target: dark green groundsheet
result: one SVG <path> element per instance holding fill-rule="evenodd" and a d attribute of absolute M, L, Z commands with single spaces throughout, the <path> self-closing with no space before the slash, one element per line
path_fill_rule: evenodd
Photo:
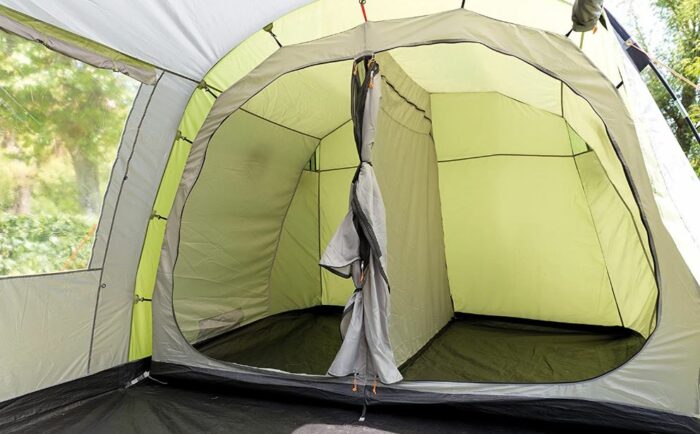
<path fill-rule="evenodd" d="M 572 326 L 539 322 L 459 315 L 438 333 L 421 351 L 402 366 L 401 371 L 406 380 L 420 380 L 517 383 L 565 382 L 578 381 L 599 376 L 619 366 L 639 351 L 645 340 L 638 334 L 619 328 Z M 290 372 L 321 375 L 325 374 L 341 344 L 339 329 L 340 311 L 335 309 L 310 309 L 271 316 L 199 345 L 198 349 L 208 356 L 217 359 L 252 366 L 278 369 Z"/>
<path fill-rule="evenodd" d="M 621 365 L 639 351 L 645 342 L 644 338 L 633 332 L 620 328 L 572 326 L 567 325 L 460 315 L 443 329 L 423 350 L 403 365 L 401 371 L 406 380 L 423 380 L 515 383 L 571 382 L 589 379 L 605 373 Z"/>
<path fill-rule="evenodd" d="M 306 310 L 288 312 L 268 317 L 199 345 L 196 349 L 212 358 L 257 367 L 272 368 L 297 373 L 325 375 L 341 345 L 340 324 L 342 308 L 315 308 Z"/>

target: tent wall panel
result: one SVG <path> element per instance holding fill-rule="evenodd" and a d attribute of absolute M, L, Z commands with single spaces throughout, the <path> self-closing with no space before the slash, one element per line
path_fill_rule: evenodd
<path fill-rule="evenodd" d="M 319 230 L 322 249 L 326 246 L 347 213 L 351 181 L 355 173 L 356 168 L 321 171 L 319 177 L 319 201 L 320 221 Z M 321 272 L 322 280 L 322 304 L 344 306 L 355 289 L 351 280 L 341 278 L 324 268 Z M 354 145 L 348 142 L 349 147 Z M 321 156 L 324 151 L 322 147 Z"/>
<path fill-rule="evenodd" d="M 498 156 L 469 160 L 439 163 L 440 187 L 449 279 L 456 310 L 462 312 L 585 324 L 621 325 L 594 227 L 572 157 L 526 157 Z"/>
<path fill-rule="evenodd" d="M 88 373 L 88 360 L 93 327 L 93 315 L 101 270 L 84 271 L 0 279 L 0 341 L 4 347 L 0 354 L 0 402 L 8 399 L 84 376 Z"/>
<path fill-rule="evenodd" d="M 315 172 L 303 171 L 285 219 L 269 281 L 268 289 L 269 305 L 268 314 L 271 314 L 321 305 L 321 292 L 320 272 L 318 264 L 319 252 L 318 213 L 318 180 L 319 174 Z"/>
<path fill-rule="evenodd" d="M 137 271 L 134 292 L 135 298 L 152 299 L 160 256 L 160 252 L 166 228 L 167 222 L 163 217 L 168 215 L 190 150 L 190 144 L 181 138 L 174 141 L 170 153 L 167 166 L 165 167 L 154 203 L 152 215 L 148 225 Z M 152 350 L 152 310 L 150 305 L 142 303 L 136 303 L 133 308 L 132 317 L 132 331 L 129 352 L 129 360 L 136 360 L 150 355 Z"/>
<path fill-rule="evenodd" d="M 623 57 L 622 49 L 618 48 L 618 54 L 628 96 L 634 103 L 628 105 L 634 119 L 645 161 L 650 167 L 649 173 L 654 187 L 655 199 L 660 205 L 660 211 L 676 245 L 682 253 L 696 280 L 700 281 L 700 201 L 687 200 L 688 192 L 700 191 L 700 180 L 693 171 L 686 156 L 680 148 L 661 111 L 634 66 Z"/>
<path fill-rule="evenodd" d="M 110 176 L 105 194 L 98 227 L 96 231 L 90 261 L 90 268 L 96 268 L 102 266 L 115 211 L 121 189 L 123 179 L 126 173 L 131 155 L 140 130 L 140 125 L 155 87 L 148 85 L 141 85 L 134 101 L 123 131 L 118 152 Z"/>
<path fill-rule="evenodd" d="M 432 124 L 424 115 L 429 111 L 429 95 L 406 76 L 387 54 L 376 57 L 383 75 L 382 96 L 373 155 L 375 171 L 386 210 L 387 234 L 387 265 L 391 296 L 389 323 L 390 338 L 396 363 L 401 364 L 416 353 L 449 321 L 453 314 L 446 268 L 438 184 L 437 163 L 434 143 L 430 135 Z"/>
<path fill-rule="evenodd" d="M 318 141 L 245 112 L 236 111 L 214 137 L 208 149 L 204 166 L 188 200 L 183 215 L 177 264 L 174 271 L 174 297 L 177 319 L 184 334 L 191 341 L 206 337 L 220 328 L 251 322 L 266 316 L 270 307 L 269 287 L 271 272 L 279 245 L 282 228 L 294 194 L 301 180 L 303 168 L 316 148 Z M 311 287 L 307 291 L 317 294 L 318 290 Z"/>
<path fill-rule="evenodd" d="M 514 55 L 563 80 L 584 97 L 606 122 L 612 142 L 618 147 L 620 172 L 623 177 L 613 181 L 615 188 L 632 181 L 636 195 L 635 202 L 642 209 L 655 241 L 660 243 L 659 254 L 667 256 L 659 262 L 659 281 L 664 287 L 660 318 L 662 322 L 644 349 L 624 366 L 593 380 L 568 384 L 500 384 L 407 382 L 387 387 L 404 401 L 459 401 L 525 398 L 604 400 L 608 403 L 631 405 L 696 415 L 697 386 L 694 381 L 697 369 L 697 352 L 691 352 L 686 360 L 676 358 L 678 348 L 697 342 L 696 321 L 682 320 L 663 327 L 664 313 L 681 314 L 683 318 L 697 318 L 697 285 L 668 237 L 659 215 L 632 123 L 614 88 L 563 34 L 566 28 L 553 34 L 489 19 L 464 11 L 453 11 L 444 14 L 389 22 L 370 22 L 357 29 L 300 46 L 287 46 L 277 51 L 247 77 L 219 97 L 196 139 L 170 219 L 159 272 L 156 319 L 163 326 L 156 329 L 156 360 L 187 365 L 187 369 L 206 369 L 219 371 L 231 378 L 242 378 L 243 374 L 253 376 L 253 372 L 243 367 L 233 367 L 205 358 L 193 350 L 180 338 L 171 316 L 169 270 L 172 265 L 180 211 L 209 138 L 228 115 L 250 96 L 285 72 L 330 60 L 345 59 L 359 54 L 390 49 L 400 45 L 431 44 L 437 42 L 474 41 L 483 42 L 495 50 Z M 295 376 L 267 373 L 247 380 L 272 385 L 299 385 L 302 379 Z M 593 147 L 593 141 L 575 125 L 571 126 Z M 608 169 L 609 161 L 604 161 L 605 152 L 597 152 L 603 167 Z M 569 157 L 554 157 L 551 161 L 574 161 Z M 351 379 L 323 379 L 348 383 Z M 381 395 L 369 398 L 383 400 L 386 395 Z M 576 184 L 581 192 L 581 184 L 576 174 Z M 323 381 L 313 379 L 313 388 Z M 628 173 L 629 181 L 624 177 L 623 165 Z M 320 178 L 339 171 L 321 173 Z M 675 374 L 675 369 L 683 372 L 682 378 Z M 342 210 L 347 203 L 343 194 Z"/>
<path fill-rule="evenodd" d="M 501 94 L 489 92 L 490 93 L 466 93 L 432 94 L 433 118 L 438 160 L 441 161 L 500 154 L 549 155 L 572 155 L 566 124 L 562 118 L 519 102 Z"/>
<path fill-rule="evenodd" d="M 179 125 L 178 130 L 182 136 L 188 140 L 193 140 L 197 133 L 201 127 L 203 122 L 212 106 L 214 99 L 212 95 L 203 89 L 197 89 L 191 96 L 184 114 Z"/>
<path fill-rule="evenodd" d="M 349 120 L 332 132 L 323 138 L 319 146 L 318 152 L 319 160 L 319 169 L 322 171 L 356 167 L 359 163 L 353 135 L 353 123 Z"/>
<path fill-rule="evenodd" d="M 630 188 L 622 166 L 608 136 L 607 130 L 600 118 L 586 101 L 565 86 L 562 91 L 562 99 L 564 111 L 564 116 L 573 129 L 595 152 L 607 176 L 626 205 L 630 210 L 646 251 L 646 255 L 651 258 L 647 232 L 642 222 L 638 205 Z"/>
<path fill-rule="evenodd" d="M 208 84 L 222 90 L 226 89 L 249 73 L 269 56 L 276 51 L 279 47 L 270 34 L 260 29 L 243 41 L 221 58 L 217 62 L 206 75 L 205 79 Z"/>
<path fill-rule="evenodd" d="M 105 258 L 95 310 L 95 324 L 89 372 L 97 372 L 124 363 L 128 358 L 136 273 L 148 223 L 151 218 L 158 188 L 177 130 L 177 122 L 197 84 L 165 72 L 152 95 L 145 115 L 141 122 L 133 152 L 124 178 L 111 180 L 123 184 L 116 208 Z M 150 323 L 136 332 L 147 338 L 151 335 Z M 143 306 L 151 303 L 137 303 Z"/>
<path fill-rule="evenodd" d="M 477 43 L 464 43 L 462 44 L 437 44 L 395 49 L 391 51 L 393 56 L 401 67 L 417 84 L 431 94 L 452 93 L 469 93 L 496 92 L 531 106 L 561 116 L 561 85 L 559 81 L 539 71 L 534 67 L 512 56 L 505 56 Z M 455 59 L 465 59 L 456 62 Z M 529 84 L 523 86 L 524 81 Z"/>
<path fill-rule="evenodd" d="M 625 326 L 648 336 L 654 328 L 654 313 L 656 305 L 657 293 L 652 266 L 646 257 L 644 249 L 636 231 L 633 220 L 608 179 L 595 153 L 589 152 L 575 157 L 576 164 L 594 222 L 618 305 Z"/>

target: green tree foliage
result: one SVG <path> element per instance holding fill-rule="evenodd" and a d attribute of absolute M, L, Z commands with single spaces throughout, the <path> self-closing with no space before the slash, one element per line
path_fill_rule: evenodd
<path fill-rule="evenodd" d="M 655 13 L 666 26 L 667 30 L 663 47 L 651 47 L 653 52 L 658 55 L 659 60 L 687 78 L 694 83 L 700 85 L 700 0 L 654 0 Z M 688 157 L 696 172 L 700 177 L 700 146 L 697 142 L 675 103 L 658 79 L 646 71 L 644 75 L 654 97 L 679 140 L 680 145 Z M 683 105 L 688 111 L 694 124 L 700 125 L 700 92 L 664 69 L 659 67 L 676 91 Z"/>
<path fill-rule="evenodd" d="M 62 216 L 42 216 L 34 217 L 8 214 L 0 215 L 0 275 L 30 274 L 43 273 L 68 269 L 84 268 L 88 262 L 91 253 L 90 244 L 85 236 L 90 233 L 92 223 L 83 217 L 66 215 Z"/>
<path fill-rule="evenodd" d="M 63 152 L 68 154 L 72 163 L 79 204 L 86 213 L 98 214 L 100 206 L 100 166 L 113 157 L 114 145 L 118 143 L 126 113 L 134 95 L 134 85 L 125 85 L 129 81 L 108 71 L 97 69 L 46 49 L 41 45 L 23 40 L 12 35 L 0 34 L 0 95 L 2 102 L 0 117 L 0 128 L 6 155 L 40 170 L 50 157 Z M 27 170 L 23 188 L 33 189 L 32 180 L 36 179 L 36 171 Z M 17 195 L 16 200 L 27 200 L 28 193 Z M 26 211 L 28 204 L 18 204 L 19 209 Z"/>
<path fill-rule="evenodd" d="M 98 69 L 49 50 L 39 44 L 0 32 L 0 168 L 0 275 L 59 271 L 63 269 L 84 268 L 88 262 L 92 239 L 83 245 L 75 260 L 67 262 L 75 248 L 97 223 L 104 191 L 114 159 L 122 130 L 138 86 L 136 82 L 120 74 Z"/>

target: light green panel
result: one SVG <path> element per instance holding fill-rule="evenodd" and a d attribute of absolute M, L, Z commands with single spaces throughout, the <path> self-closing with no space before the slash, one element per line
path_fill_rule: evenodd
<path fill-rule="evenodd" d="M 179 130 L 183 136 L 192 141 L 195 139 L 199 131 L 215 100 L 213 96 L 202 89 L 197 89 L 192 95 L 179 125 Z"/>
<path fill-rule="evenodd" d="M 447 276 L 438 183 L 437 163 L 433 141 L 429 134 L 431 126 L 421 112 L 401 98 L 387 86 L 383 86 L 381 108 L 378 116 L 376 141 L 373 150 L 373 164 L 386 211 L 387 245 L 387 266 L 391 295 L 389 323 L 390 338 L 396 362 L 400 365 L 419 351 L 440 331 L 451 318 L 453 313 Z M 387 78 L 400 82 L 402 73 L 397 71 Z M 423 90 L 412 84 L 416 93 Z"/>
<path fill-rule="evenodd" d="M 153 295 L 164 235 L 167 221 L 154 216 L 167 217 L 170 213 L 173 201 L 178 187 L 191 146 L 188 142 L 181 140 L 176 140 L 171 151 L 169 162 L 165 169 L 154 205 L 154 215 L 149 222 L 136 276 L 135 291 L 135 296 L 150 299 Z M 130 341 L 129 360 L 135 360 L 151 355 L 152 339 L 151 304 L 146 302 L 135 303 L 132 314 L 132 332 Z"/>
<path fill-rule="evenodd" d="M 439 163 L 441 199 L 449 280 L 456 311 L 583 324 L 620 325 L 619 319 L 597 237 L 573 158 L 567 157 L 515 157 L 505 156 L 444 163 Z"/>
<path fill-rule="evenodd" d="M 321 293 L 319 257 L 318 204 L 318 172 L 304 171 L 285 218 L 284 224 L 277 249 L 270 279 L 269 290 L 269 314 L 309 307 L 321 304 Z"/>
<path fill-rule="evenodd" d="M 399 48 L 392 50 L 391 54 L 406 73 L 424 89 L 432 94 L 446 94 L 494 92 L 511 97 L 528 105 L 561 116 L 561 86 L 559 81 L 543 73 L 534 67 L 513 56 L 504 55 L 477 43 L 464 43 L 454 44 L 448 43 Z"/>
<path fill-rule="evenodd" d="M 562 118 L 547 112 L 526 105 L 497 93 L 484 93 L 433 94 L 431 98 L 433 118 L 433 127 L 438 159 L 440 161 L 496 154 L 572 155 L 566 124 Z"/>
<path fill-rule="evenodd" d="M 244 105 L 245 109 L 276 123 L 289 127 L 306 134 L 321 138 L 331 132 L 350 118 L 350 103 L 349 80 L 352 69 L 351 60 L 320 65 L 288 73 L 276 80 Z"/>
<path fill-rule="evenodd" d="M 359 160 L 354 139 L 352 122 L 349 119 L 347 122 L 327 136 L 321 141 L 318 152 L 321 170 L 330 170 L 344 168 L 354 167 L 359 164 Z"/>
<path fill-rule="evenodd" d="M 577 155 L 585 152 L 589 150 L 589 148 L 585 141 L 567 124 L 568 133 L 570 141 L 573 154 Z"/>
<path fill-rule="evenodd" d="M 183 211 L 177 264 L 174 271 L 174 304 L 177 321 L 185 336 L 192 340 L 200 334 L 200 320 L 229 314 L 232 321 L 250 322 L 267 315 L 269 308 L 268 290 L 272 267 L 285 215 L 298 185 L 303 168 L 317 145 L 317 141 L 238 110 L 227 120 L 213 137 L 208 148 L 204 167 Z"/>
<path fill-rule="evenodd" d="M 320 214 L 320 228 L 321 252 L 326 247 L 348 211 L 350 186 L 355 172 L 355 168 L 348 169 L 334 170 L 320 173 L 320 200 L 319 204 Z M 322 304 L 327 305 L 345 305 L 355 288 L 352 283 L 351 279 L 344 279 L 323 268 L 322 273 Z"/>
<path fill-rule="evenodd" d="M 208 84 L 215 87 L 220 90 L 224 91 L 245 76 L 272 54 L 279 49 L 271 35 L 263 30 L 259 30 L 237 46 L 218 61 L 207 74 L 205 79 Z"/>
<path fill-rule="evenodd" d="M 581 178 L 596 225 L 605 258 L 625 326 L 637 331 L 646 337 L 650 334 L 655 324 L 653 318 L 657 296 L 657 290 L 651 264 L 647 259 L 640 236 L 637 232 L 632 217 L 608 179 L 595 153 L 588 153 L 576 157 L 576 161 Z"/>
<path fill-rule="evenodd" d="M 618 193 L 627 206 L 631 210 L 636 228 L 642 236 L 647 257 L 651 258 L 651 254 L 646 233 L 637 204 L 624 172 L 623 167 L 609 139 L 606 127 L 600 118 L 585 100 L 572 91 L 565 85 L 562 92 L 562 98 L 565 118 L 570 125 L 595 152 L 607 177 L 615 187 Z"/>

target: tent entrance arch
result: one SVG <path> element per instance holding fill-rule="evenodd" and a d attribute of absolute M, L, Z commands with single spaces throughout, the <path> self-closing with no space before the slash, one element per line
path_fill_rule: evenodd
<path fill-rule="evenodd" d="M 397 48 L 376 54 L 382 77 L 382 97 L 377 122 L 373 164 L 386 208 L 391 309 L 389 319 L 392 349 L 406 380 L 551 383 L 585 380 L 615 369 L 637 353 L 655 326 L 656 289 L 653 261 L 638 206 L 615 153 L 600 120 L 586 101 L 561 82 L 519 59 L 478 44 L 464 42 Z M 307 66 L 277 77 L 224 119 L 212 135 L 199 173 L 183 208 L 173 280 L 173 304 L 177 323 L 185 338 L 207 356 L 237 364 L 314 375 L 325 374 L 342 341 L 338 329 L 343 305 L 353 291 L 352 284 L 317 266 L 320 256 L 346 212 L 349 188 L 358 163 L 350 117 L 349 81 L 352 59 Z"/>

